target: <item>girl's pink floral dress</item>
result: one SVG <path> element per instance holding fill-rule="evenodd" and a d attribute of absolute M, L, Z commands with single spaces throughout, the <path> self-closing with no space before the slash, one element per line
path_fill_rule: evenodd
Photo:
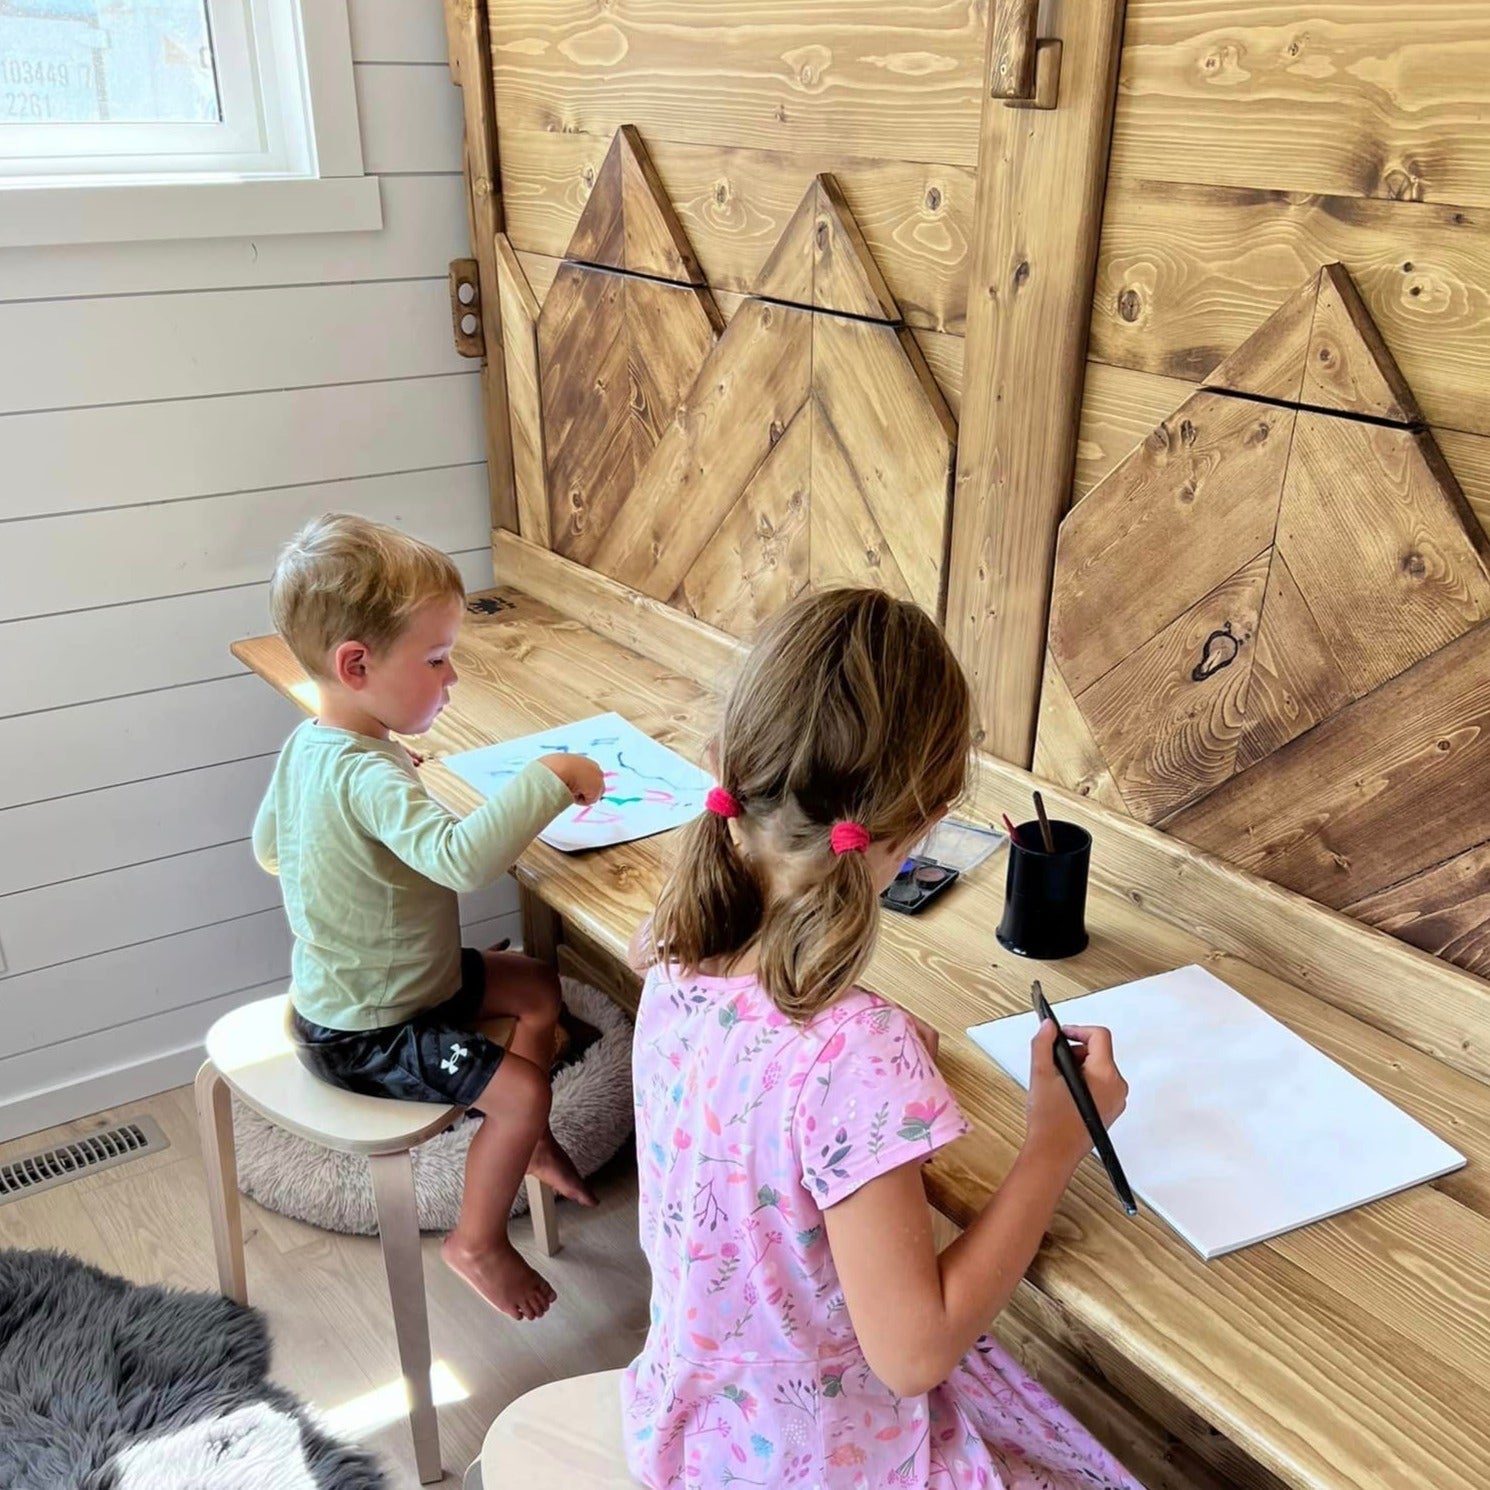
<path fill-rule="evenodd" d="M 948 1381 L 922 1398 L 898 1398 L 873 1376 L 856 1341 L 826 1240 L 822 1212 L 880 1174 L 926 1157 L 968 1129 L 905 1013 L 867 993 L 853 992 L 800 1028 L 781 1015 L 753 978 L 713 978 L 653 968 L 643 990 L 633 1051 L 641 1190 L 641 1236 L 653 1279 L 650 1333 L 623 1389 L 629 1467 L 646 1486 L 720 1490 L 724 1487 L 1005 1487 L 1009 1490 L 1137 1490 L 1137 1482 L 990 1338 L 979 1341 Z"/>

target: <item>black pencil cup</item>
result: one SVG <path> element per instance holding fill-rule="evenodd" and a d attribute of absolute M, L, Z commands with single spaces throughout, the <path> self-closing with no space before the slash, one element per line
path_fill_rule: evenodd
<path fill-rule="evenodd" d="M 1038 820 L 1018 825 L 1018 842 L 1009 841 L 1006 898 L 1002 919 L 996 933 L 1001 946 L 1018 955 L 1051 961 L 1080 953 L 1089 943 L 1084 920 L 1092 837 L 1086 830 L 1070 823 L 1052 820 L 1050 824 L 1054 853 L 1045 852 Z"/>

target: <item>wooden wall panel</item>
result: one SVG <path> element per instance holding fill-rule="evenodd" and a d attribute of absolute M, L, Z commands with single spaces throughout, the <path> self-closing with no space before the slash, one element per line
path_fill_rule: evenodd
<path fill-rule="evenodd" d="M 1087 364 L 1084 396 L 1072 500 L 1080 500 L 1197 389 L 1196 382 L 1091 361 Z M 1481 525 L 1490 530 L 1490 437 L 1434 426 L 1430 429 Z M 928 358 L 954 408 L 960 400 L 961 364 L 942 354 L 942 347 L 962 345 L 955 338 L 924 338 Z"/>
<path fill-rule="evenodd" d="M 1122 34 L 1123 0 L 1049 6 L 1047 18 L 1063 45 L 1058 108 L 1013 109 L 986 98 L 981 129 L 975 238 L 977 249 L 970 285 L 966 388 L 956 481 L 947 614 L 947 634 L 971 681 L 979 742 L 991 753 L 1026 766 L 1033 750 L 1056 530 L 1068 504 L 1087 335 L 1088 307 L 1101 215 L 1114 81 Z"/>
<path fill-rule="evenodd" d="M 1490 209 L 1288 195 L 1276 191 L 1121 180 L 1108 192 L 1092 314 L 1090 356 L 1102 362 L 1188 380 L 1202 379 L 1324 262 L 1343 261 L 1429 421 L 1437 426 L 1490 434 L 1490 402 L 1484 398 L 1485 367 L 1490 366 Z"/>
<path fill-rule="evenodd" d="M 958 0 L 868 5 L 847 0 L 821 0 L 810 6 L 770 3 L 744 7 L 736 0 L 504 0 L 492 10 L 491 45 L 500 131 L 583 132 L 607 137 L 622 124 L 636 124 L 648 139 L 804 153 L 821 150 L 972 166 L 975 162 L 984 54 L 983 7 Z"/>
<path fill-rule="evenodd" d="M 852 156 L 835 149 L 802 154 L 675 142 L 647 134 L 648 153 L 713 291 L 747 292 L 815 175 L 833 173 L 909 325 L 960 333 L 965 316 L 975 177 L 968 167 Z M 508 234 L 519 251 L 562 257 L 610 144 L 609 135 L 510 129 L 502 134 L 500 155 Z"/>
<path fill-rule="evenodd" d="M 1455 0 L 1353 0 L 1348 4 L 1310 7 L 1293 0 L 1250 0 L 1219 7 L 1214 0 L 1129 0 L 1119 107 L 1114 126 L 1112 170 L 1121 176 L 1237 186 L 1269 185 L 1295 192 L 1490 206 L 1490 28 L 1483 5 Z"/>

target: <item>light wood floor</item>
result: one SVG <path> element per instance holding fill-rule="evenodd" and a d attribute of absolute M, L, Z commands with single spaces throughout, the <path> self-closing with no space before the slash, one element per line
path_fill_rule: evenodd
<path fill-rule="evenodd" d="M 437 1383 L 448 1370 L 459 1399 L 440 1406 L 445 1485 L 458 1485 L 493 1418 L 514 1398 L 545 1381 L 624 1365 L 646 1337 L 648 1272 L 636 1238 L 636 1178 L 629 1148 L 596 1180 L 603 1204 L 595 1213 L 560 1204 L 563 1251 L 551 1260 L 536 1256 L 527 1219 L 514 1224 L 514 1241 L 555 1286 L 560 1300 L 543 1321 L 522 1326 L 508 1321 L 478 1299 L 440 1264 L 437 1237 L 425 1237 L 425 1267 Z M 334 1427 L 374 1448 L 386 1466 L 392 1490 L 413 1490 L 418 1484 L 405 1424 L 398 1418 L 396 1353 L 377 1239 L 334 1235 L 284 1218 L 245 1200 L 244 1221 L 250 1301 L 267 1315 L 273 1336 L 275 1379 L 331 1416 Z M 183 1088 L 0 1146 L 0 1161 L 142 1112 L 155 1118 L 170 1139 L 170 1149 L 0 1207 L 0 1247 L 56 1247 L 134 1281 L 215 1290 L 216 1279 L 191 1091 Z"/>

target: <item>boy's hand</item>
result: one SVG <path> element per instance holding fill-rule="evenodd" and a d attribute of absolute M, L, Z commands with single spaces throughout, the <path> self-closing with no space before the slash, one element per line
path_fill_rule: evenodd
<path fill-rule="evenodd" d="M 1027 1109 L 1027 1146 L 1041 1148 L 1073 1166 L 1092 1148 L 1091 1138 L 1052 1056 L 1056 1024 L 1046 1019 L 1036 1033 L 1031 1046 L 1031 1077 Z M 1129 1088 L 1114 1062 L 1110 1032 L 1103 1027 L 1063 1027 L 1104 1125 L 1110 1127 L 1123 1112 Z"/>
<path fill-rule="evenodd" d="M 604 790 L 604 777 L 600 767 L 588 757 L 566 753 L 559 753 L 541 757 L 541 762 L 568 786 L 576 803 L 589 806 L 599 800 Z"/>

